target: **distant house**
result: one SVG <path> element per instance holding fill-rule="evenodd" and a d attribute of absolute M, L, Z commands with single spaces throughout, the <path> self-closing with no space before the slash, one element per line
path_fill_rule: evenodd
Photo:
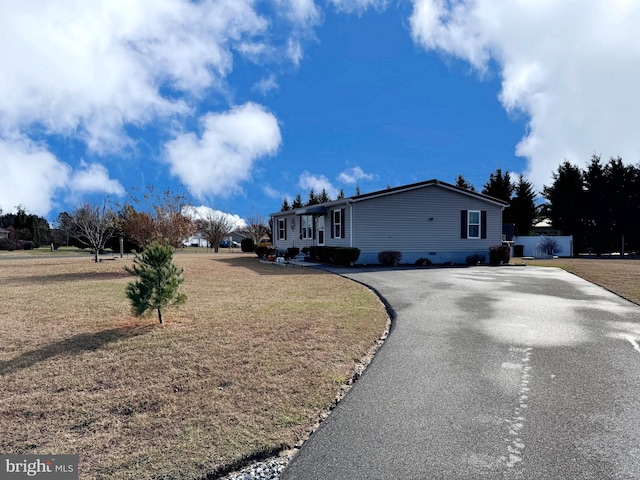
<path fill-rule="evenodd" d="M 402 263 L 412 263 L 421 258 L 426 258 L 435 263 L 464 263 L 467 256 L 474 254 L 488 255 L 490 246 L 501 244 L 502 238 L 502 211 L 508 205 L 499 200 L 437 180 L 429 180 L 287 211 L 271 214 L 273 229 L 273 244 L 278 250 L 293 247 L 303 248 L 314 245 L 358 247 L 361 252 L 357 263 L 378 263 L 378 252 L 393 250 L 402 252 Z"/>
<path fill-rule="evenodd" d="M 9 231 L 3 228 L 0 228 L 0 239 L 8 239 L 9 235 Z"/>
<path fill-rule="evenodd" d="M 203 234 L 198 232 L 183 242 L 183 245 L 187 246 L 200 247 L 210 247 L 208 242 Z M 238 232 L 235 231 L 225 237 L 222 243 L 226 249 L 229 245 L 233 245 L 238 246 L 246 236 Z"/>

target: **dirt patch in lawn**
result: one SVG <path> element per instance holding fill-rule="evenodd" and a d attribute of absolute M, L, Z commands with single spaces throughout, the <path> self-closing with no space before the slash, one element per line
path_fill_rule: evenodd
<path fill-rule="evenodd" d="M 125 259 L 95 264 L 87 258 L 40 258 L 0 261 L 0 451 L 6 454 L 79 454 L 81 478 L 196 478 L 225 468 L 241 459 L 297 444 L 331 403 L 356 366 L 384 332 L 388 320 L 384 306 L 370 290 L 343 278 L 316 270 L 260 264 L 254 256 L 239 254 L 178 254 L 175 260 L 184 270 L 187 305 L 166 312 L 166 325 L 159 325 L 155 317 L 139 319 L 131 316 L 124 289 L 130 278 L 121 274 Z"/>

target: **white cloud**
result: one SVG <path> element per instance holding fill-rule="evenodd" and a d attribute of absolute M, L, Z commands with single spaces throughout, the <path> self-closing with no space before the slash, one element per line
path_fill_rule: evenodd
<path fill-rule="evenodd" d="M 550 175 L 565 158 L 580 165 L 585 164 L 593 152 L 608 156 L 619 155 L 630 164 L 640 161 L 640 115 L 640 97 L 636 94 L 640 79 L 640 38 L 640 10 L 635 2 L 623 0 L 606 0 L 558 2 L 549 0 L 530 2 L 497 2 L 490 0 L 463 0 L 452 2 L 441 0 L 413 0 L 414 8 L 410 20 L 413 39 L 427 49 L 437 50 L 467 61 L 482 74 L 488 70 L 492 59 L 501 73 L 502 87 L 499 99 L 508 112 L 523 112 L 529 119 L 527 131 L 516 148 L 516 153 L 529 159 L 527 176 L 538 189 L 551 182 Z"/>
<path fill-rule="evenodd" d="M 198 206 L 185 206 L 183 209 L 183 214 L 188 216 L 194 220 L 204 220 L 210 218 L 218 218 L 221 216 L 230 220 L 236 230 L 247 226 L 246 221 L 236 214 L 232 214 L 213 209 L 210 207 L 202 205 Z"/>
<path fill-rule="evenodd" d="M 264 194 L 268 197 L 271 198 L 278 198 L 283 199 L 286 195 L 275 189 L 269 185 L 265 185 L 262 189 Z"/>
<path fill-rule="evenodd" d="M 2 176 L 0 183 L 0 207 L 7 211 L 12 210 L 17 206 L 22 206 L 30 212 L 40 215 L 45 215 L 52 209 L 52 198 L 56 192 L 66 186 L 71 170 L 70 166 L 60 161 L 45 148 L 22 136 L 14 136 L 10 138 L 0 139 L 0 169 Z"/>
<path fill-rule="evenodd" d="M 199 137 L 193 133 L 184 133 L 165 144 L 166 160 L 170 164 L 172 174 L 178 176 L 187 187 L 199 198 L 208 194 L 219 195 L 227 195 L 240 190 L 240 183 L 250 178 L 253 165 L 259 158 L 276 154 L 281 142 L 281 135 L 276 117 L 261 106 L 254 103 L 247 103 L 223 113 L 209 113 L 201 119 L 202 133 Z"/>
<path fill-rule="evenodd" d="M 0 131 L 15 127 L 24 128 L 37 124 L 48 133 L 79 136 L 84 138 L 90 148 L 99 153 L 118 150 L 128 143 L 123 124 L 145 124 L 155 118 L 187 113 L 191 109 L 186 101 L 163 93 L 163 87 L 196 96 L 208 88 L 219 86 L 232 68 L 231 46 L 265 30 L 267 22 L 255 13 L 252 0 L 225 0 L 194 2 L 182 0 L 143 0 L 132 2 L 126 0 L 78 1 L 55 0 L 46 2 L 26 0 L 3 5 L 0 17 L 0 63 L 2 70 L 0 89 Z"/>
<path fill-rule="evenodd" d="M 348 184 L 355 184 L 362 180 L 374 180 L 374 174 L 368 174 L 363 171 L 361 167 L 357 166 L 344 171 L 339 174 L 338 179 L 341 183 Z"/>
<path fill-rule="evenodd" d="M 318 24 L 320 20 L 320 10 L 315 4 L 314 0 L 276 0 L 277 3 L 284 9 L 286 17 L 293 23 L 300 27 L 305 28 Z"/>
<path fill-rule="evenodd" d="M 353 12 L 361 13 L 370 8 L 372 8 L 378 11 L 384 10 L 389 5 L 389 0 L 327 0 L 339 11 L 350 13 L 355 13 Z"/>
<path fill-rule="evenodd" d="M 119 196 L 124 196 L 125 190 L 119 181 L 109 178 L 109 173 L 106 167 L 98 163 L 87 164 L 81 161 L 81 169 L 75 171 L 71 177 L 69 184 L 70 189 L 75 193 L 98 193 L 113 194 Z"/>
<path fill-rule="evenodd" d="M 287 45 L 287 56 L 292 63 L 296 66 L 298 66 L 304 57 L 304 55 L 300 40 L 292 37 L 293 38 L 289 38 Z"/>
<path fill-rule="evenodd" d="M 305 171 L 300 175 L 298 185 L 304 190 L 308 190 L 313 189 L 316 194 L 318 194 L 324 189 L 329 196 L 334 199 L 338 196 L 339 192 L 331 183 L 325 175 L 313 175 L 306 171 Z"/>
<path fill-rule="evenodd" d="M 270 75 L 256 83 L 253 87 L 253 89 L 259 92 L 263 95 L 265 95 L 273 90 L 277 90 L 279 87 L 274 74 L 270 74 Z"/>

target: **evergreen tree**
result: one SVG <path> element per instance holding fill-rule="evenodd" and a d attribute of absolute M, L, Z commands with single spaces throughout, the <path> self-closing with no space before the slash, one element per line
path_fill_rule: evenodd
<path fill-rule="evenodd" d="M 509 204 L 514 190 L 514 186 L 510 179 L 509 171 L 507 171 L 503 174 L 501 169 L 497 169 L 495 173 L 491 173 L 488 181 L 483 187 L 482 194 L 487 195 L 505 202 Z M 503 212 L 503 223 L 514 223 L 514 218 L 510 207 L 507 207 Z"/>
<path fill-rule="evenodd" d="M 611 234 L 610 238 L 611 246 L 610 251 L 620 251 L 622 238 L 625 237 L 625 241 L 632 237 L 635 230 L 635 225 L 637 222 L 637 202 L 634 206 L 634 198 L 637 194 L 634 181 L 635 173 L 633 167 L 624 165 L 620 157 L 610 159 L 609 163 L 605 167 L 606 187 L 606 196 L 604 197 L 608 207 L 611 224 Z"/>
<path fill-rule="evenodd" d="M 345 194 L 343 188 L 340 188 L 340 189 L 337 199 L 341 199 L 345 198 Z"/>
<path fill-rule="evenodd" d="M 527 235 L 531 229 L 535 218 L 536 218 L 535 193 L 532 185 L 529 181 L 525 180 L 521 173 L 518 180 L 514 187 L 514 194 L 509 206 L 511 215 L 515 226 L 514 231 L 515 235 Z"/>
<path fill-rule="evenodd" d="M 584 224 L 585 235 L 588 246 L 593 247 L 598 255 L 610 249 L 611 225 L 609 206 L 608 201 L 603 201 L 607 196 L 607 179 L 604 167 L 599 156 L 593 155 L 589 164 L 585 172 L 583 172 L 583 179 L 585 188 L 584 197 L 584 209 L 585 213 Z"/>
<path fill-rule="evenodd" d="M 359 185 L 356 185 L 355 188 L 355 195 L 357 196 L 361 194 Z"/>
<path fill-rule="evenodd" d="M 578 167 L 565 160 L 553 174 L 553 184 L 549 186 L 544 186 L 542 196 L 549 202 L 546 211 L 554 228 L 558 229 L 565 235 L 574 235 L 574 249 L 577 254 L 585 244 L 585 230 L 583 220 L 585 216 L 585 195 L 582 172 Z"/>
<path fill-rule="evenodd" d="M 456 177 L 455 182 L 455 186 L 469 190 L 473 192 L 475 192 L 475 187 L 471 184 L 464 178 L 462 174 L 460 174 Z"/>
<path fill-rule="evenodd" d="M 315 205 L 319 203 L 320 203 L 318 197 L 315 193 L 314 189 L 312 188 L 311 188 L 308 195 L 308 199 L 306 204 L 304 205 L 307 206 Z"/>
<path fill-rule="evenodd" d="M 323 203 L 330 202 L 331 200 L 330 196 L 327 193 L 325 188 L 323 188 L 317 198 L 318 202 L 319 203 Z"/>
<path fill-rule="evenodd" d="M 157 311 L 159 323 L 163 324 L 162 310 L 170 306 L 182 304 L 186 301 L 186 296 L 178 290 L 184 280 L 181 276 L 184 271 L 173 263 L 173 248 L 169 245 L 154 241 L 147 245 L 142 253 L 135 256 L 132 268 L 125 265 L 124 269 L 129 273 L 139 277 L 137 281 L 129 283 L 126 288 L 126 293 L 132 304 L 132 311 L 135 316 L 140 316 L 153 311 Z"/>
<path fill-rule="evenodd" d="M 508 170 L 503 174 L 501 169 L 497 169 L 495 173 L 491 173 L 488 182 L 483 187 L 482 194 L 507 202 L 509 202 L 514 190 L 514 186 L 511 182 L 509 172 Z"/>
<path fill-rule="evenodd" d="M 300 193 L 298 193 L 295 198 L 292 204 L 291 203 L 291 208 L 294 209 L 302 208 L 303 206 Z"/>
<path fill-rule="evenodd" d="M 280 211 L 283 212 L 291 210 L 292 207 L 291 206 L 288 201 L 287 197 L 284 197 L 284 199 Z"/>

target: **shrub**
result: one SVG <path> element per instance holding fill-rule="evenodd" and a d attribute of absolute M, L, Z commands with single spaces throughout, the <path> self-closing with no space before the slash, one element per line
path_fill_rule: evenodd
<path fill-rule="evenodd" d="M 359 248 L 347 247 L 319 246 L 311 246 L 309 249 L 309 255 L 312 260 L 324 263 L 346 266 L 356 262 L 360 254 Z"/>
<path fill-rule="evenodd" d="M 294 258 L 300 253 L 300 249 L 296 247 L 289 247 L 284 255 L 285 259 L 289 259 Z"/>
<path fill-rule="evenodd" d="M 241 242 L 241 251 L 244 252 L 254 252 L 256 248 L 256 246 L 252 238 L 244 238 Z"/>
<path fill-rule="evenodd" d="M 497 245 L 490 247 L 489 256 L 489 263 L 492 265 L 496 265 L 505 264 L 509 262 L 510 258 L 510 250 L 509 246 L 505 245 Z"/>
<path fill-rule="evenodd" d="M 422 257 L 417 260 L 416 259 L 415 265 L 418 266 L 428 266 L 432 265 L 432 261 L 430 259 L 423 257 Z"/>
<path fill-rule="evenodd" d="M 270 245 L 266 244 L 260 244 L 255 248 L 255 252 L 258 257 L 265 259 L 270 255 L 275 255 L 275 249 L 273 249 Z"/>
<path fill-rule="evenodd" d="M 11 251 L 16 249 L 16 245 L 14 241 L 7 238 L 3 238 L 1 239 L 0 240 L 0 250 L 7 250 Z"/>
<path fill-rule="evenodd" d="M 562 248 L 559 244 L 557 240 L 551 237 L 542 237 L 540 241 L 536 246 L 543 254 L 550 255 L 555 255 L 562 252 Z"/>
<path fill-rule="evenodd" d="M 310 246 L 312 247 L 308 247 L 308 252 L 311 259 L 315 261 L 320 261 L 319 255 L 320 249 L 322 247 L 316 246 Z"/>
<path fill-rule="evenodd" d="M 333 248 L 332 257 L 332 263 L 339 265 L 348 266 L 354 263 L 358 260 L 361 251 L 357 248 L 351 247 L 328 247 Z"/>
<path fill-rule="evenodd" d="M 309 247 L 305 247 L 300 251 L 306 255 L 308 255 L 310 250 L 310 248 Z"/>
<path fill-rule="evenodd" d="M 485 256 L 480 254 L 473 254 L 466 257 L 466 264 L 469 265 L 477 265 L 485 262 Z"/>
<path fill-rule="evenodd" d="M 383 265 L 390 266 L 397 265 L 400 261 L 402 257 L 401 252 L 397 251 L 383 251 L 378 254 L 378 259 L 379 263 Z"/>
<path fill-rule="evenodd" d="M 34 243 L 33 241 L 25 240 L 19 240 L 17 243 L 17 248 L 21 250 L 30 250 L 34 249 Z"/>

